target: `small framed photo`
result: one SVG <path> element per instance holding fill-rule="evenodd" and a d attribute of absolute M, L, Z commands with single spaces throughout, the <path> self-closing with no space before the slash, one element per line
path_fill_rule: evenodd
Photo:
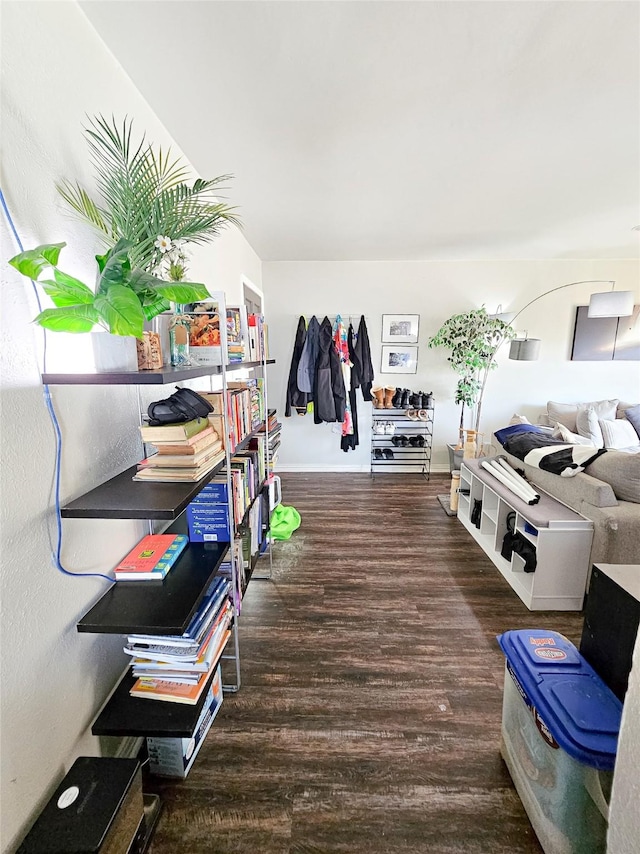
<path fill-rule="evenodd" d="M 417 370 L 418 346 L 392 345 L 382 345 L 382 356 L 381 373 L 415 374 Z"/>
<path fill-rule="evenodd" d="M 419 324 L 419 315 L 415 314 L 383 314 L 382 319 L 382 342 L 413 344 L 418 344 Z"/>

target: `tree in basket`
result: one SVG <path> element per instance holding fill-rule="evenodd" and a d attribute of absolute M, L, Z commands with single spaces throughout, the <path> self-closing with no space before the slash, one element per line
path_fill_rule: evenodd
<path fill-rule="evenodd" d="M 451 352 L 447 358 L 455 372 L 460 375 L 455 391 L 455 402 L 461 405 L 460 434 L 461 438 L 464 431 L 465 406 L 470 407 L 476 406 L 474 430 L 479 433 L 483 397 L 490 371 L 497 367 L 495 360 L 495 353 L 504 341 L 513 337 L 516 333 L 510 325 L 495 317 L 488 315 L 484 307 L 453 316 L 447 320 L 428 342 L 429 348 L 444 347 Z"/>

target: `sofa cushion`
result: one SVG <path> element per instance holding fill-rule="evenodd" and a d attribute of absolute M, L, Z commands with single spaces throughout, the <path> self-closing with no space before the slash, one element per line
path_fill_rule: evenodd
<path fill-rule="evenodd" d="M 588 445 L 598 447 L 602 447 L 602 444 L 597 445 L 589 438 L 581 434 L 573 433 L 569 429 L 559 422 L 558 422 L 552 433 L 552 437 L 562 439 L 565 443 Z M 581 414 L 579 411 L 578 416 Z"/>
<path fill-rule="evenodd" d="M 601 456 L 586 467 L 585 472 L 589 475 L 610 485 L 618 499 L 635 503 L 640 503 L 640 454 L 629 454 L 612 450 Z"/>
<path fill-rule="evenodd" d="M 579 409 L 576 417 L 577 429 L 579 435 L 587 440 L 596 447 L 600 448 L 604 446 L 604 441 L 601 427 L 600 427 L 598 415 L 596 410 L 590 406 L 583 409 Z"/>
<path fill-rule="evenodd" d="M 624 412 L 625 418 L 631 423 L 640 440 L 640 404 L 637 404 L 627 408 Z"/>
<path fill-rule="evenodd" d="M 619 399 L 612 399 L 591 402 L 573 403 L 569 404 L 551 401 L 547 401 L 547 417 L 554 427 L 556 422 L 561 423 L 574 433 L 578 433 L 576 418 L 578 410 L 593 407 L 597 414 L 599 419 L 608 419 L 612 420 L 616 418 L 616 412 Z"/>
<path fill-rule="evenodd" d="M 626 419 L 618 419 L 614 420 L 600 420 L 599 423 L 602 431 L 605 448 L 612 449 L 624 449 L 631 448 L 639 444 L 638 437 L 632 424 Z"/>

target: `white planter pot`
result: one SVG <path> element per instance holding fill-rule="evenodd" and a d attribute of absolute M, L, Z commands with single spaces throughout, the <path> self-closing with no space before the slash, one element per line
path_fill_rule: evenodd
<path fill-rule="evenodd" d="M 119 371 L 137 371 L 138 367 L 137 361 L 136 340 L 134 336 L 120 336 L 101 331 L 91 333 L 95 370 L 100 372 Z"/>

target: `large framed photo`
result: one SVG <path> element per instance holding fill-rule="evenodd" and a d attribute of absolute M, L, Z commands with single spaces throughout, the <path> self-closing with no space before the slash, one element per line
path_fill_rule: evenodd
<path fill-rule="evenodd" d="M 419 322 L 419 315 L 415 314 L 383 314 L 382 319 L 382 342 L 412 344 L 418 344 Z"/>
<path fill-rule="evenodd" d="M 382 345 L 382 358 L 381 373 L 415 374 L 417 371 L 418 347 L 414 346 L 398 345 Z"/>

